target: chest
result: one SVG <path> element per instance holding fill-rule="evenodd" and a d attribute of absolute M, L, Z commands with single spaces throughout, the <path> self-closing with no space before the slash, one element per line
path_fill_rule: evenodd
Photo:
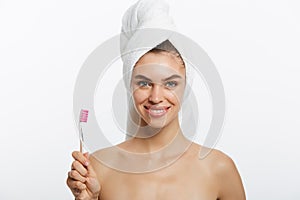
<path fill-rule="evenodd" d="M 174 168 L 167 168 L 156 172 L 141 174 L 128 174 L 114 171 L 108 174 L 102 181 L 101 200 L 167 200 L 181 200 L 185 199 L 194 200 L 198 200 L 202 199 L 209 200 L 216 200 L 216 190 L 211 176 L 206 170 L 198 171 L 202 169 L 195 167 L 176 167 Z"/>

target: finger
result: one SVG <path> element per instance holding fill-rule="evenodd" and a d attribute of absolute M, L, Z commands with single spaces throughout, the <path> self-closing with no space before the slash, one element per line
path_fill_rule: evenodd
<path fill-rule="evenodd" d="M 85 183 L 86 182 L 86 178 L 82 176 L 78 173 L 79 172 L 75 170 L 71 170 L 68 174 L 68 176 L 72 179 L 76 181 L 81 181 L 79 182 Z"/>
<path fill-rule="evenodd" d="M 77 195 L 73 195 L 75 196 L 75 200 L 82 200 L 91 199 L 89 194 L 85 191 L 81 191 L 81 193 L 80 194 L 76 196 Z"/>
<path fill-rule="evenodd" d="M 87 174 L 87 170 L 79 161 L 75 160 L 72 164 L 72 170 L 75 170 L 79 172 L 82 176 L 86 176 Z"/>
<path fill-rule="evenodd" d="M 72 191 L 74 195 L 76 197 L 77 197 L 81 194 L 82 190 L 76 188 Z"/>
<path fill-rule="evenodd" d="M 79 181 L 74 180 L 70 178 L 67 179 L 67 184 L 69 188 L 70 188 L 72 192 L 75 192 L 75 190 L 77 194 L 78 192 L 79 189 L 80 191 L 79 193 L 84 190 L 86 189 L 86 185 L 83 183 Z"/>
<path fill-rule="evenodd" d="M 79 161 L 82 165 L 87 166 L 88 166 L 89 162 L 89 161 L 82 153 L 78 151 L 74 151 L 72 154 L 72 156 L 75 160 Z"/>
<path fill-rule="evenodd" d="M 75 194 L 79 195 L 86 189 L 86 185 L 78 181 L 77 181 L 73 183 L 72 189 L 71 189 L 74 195 L 77 195 Z"/>

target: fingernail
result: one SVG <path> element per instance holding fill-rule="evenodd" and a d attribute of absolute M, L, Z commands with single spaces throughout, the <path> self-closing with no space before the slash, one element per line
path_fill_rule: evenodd
<path fill-rule="evenodd" d="M 88 160 L 87 162 L 86 160 L 84 164 L 86 165 L 84 166 L 86 166 L 90 165 L 89 164 Z"/>

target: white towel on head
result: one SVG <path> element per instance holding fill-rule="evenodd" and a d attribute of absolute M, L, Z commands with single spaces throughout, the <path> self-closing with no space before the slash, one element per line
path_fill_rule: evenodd
<path fill-rule="evenodd" d="M 123 72 L 125 84 L 127 88 L 130 88 L 131 73 L 134 66 L 137 61 L 147 52 L 169 38 L 172 34 L 172 33 L 176 28 L 172 18 L 169 15 L 169 5 L 163 0 L 140 0 L 130 7 L 125 13 L 122 19 L 122 25 L 120 43 L 121 52 L 123 63 Z"/>
<path fill-rule="evenodd" d="M 137 61 L 146 53 L 168 39 L 178 51 L 184 60 L 184 54 L 187 49 L 182 42 L 182 37 L 175 32 L 176 28 L 172 18 L 169 14 L 169 5 L 163 0 L 140 0 L 129 8 L 125 13 L 122 20 L 122 30 L 120 38 L 120 47 L 123 64 L 123 80 L 128 91 L 127 95 L 129 110 L 129 114 L 127 122 L 127 131 L 126 129 L 127 139 L 136 134 L 136 132 L 139 128 L 139 122 L 140 118 L 133 105 L 130 92 L 130 86 L 132 71 Z M 186 69 L 186 75 L 190 76 L 187 67 Z M 186 87 L 185 93 L 187 94 L 188 89 Z"/>
<path fill-rule="evenodd" d="M 165 1 L 161 0 L 140 0 L 135 4 L 130 7 L 125 13 L 122 19 L 122 32 L 126 32 L 144 28 L 155 28 L 175 30 L 175 26 L 173 22 L 173 20 L 169 15 L 169 7 L 167 3 Z"/>

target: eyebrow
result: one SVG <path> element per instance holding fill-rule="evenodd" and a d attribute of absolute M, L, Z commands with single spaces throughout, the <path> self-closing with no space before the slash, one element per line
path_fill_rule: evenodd
<path fill-rule="evenodd" d="M 150 81 L 152 80 L 147 77 L 142 75 L 137 75 L 136 74 L 135 79 L 141 79 L 149 81 Z"/>
<path fill-rule="evenodd" d="M 161 80 L 166 81 L 173 79 L 177 79 L 176 78 L 182 79 L 183 78 L 179 75 L 175 74 L 167 78 Z"/>
<path fill-rule="evenodd" d="M 172 75 L 169 77 L 161 80 L 163 81 L 167 81 L 173 79 L 178 78 L 182 79 L 183 78 L 179 75 L 176 74 Z M 149 81 L 150 81 L 152 80 L 147 77 L 143 75 L 137 75 L 136 74 L 135 79 L 141 79 Z"/>

